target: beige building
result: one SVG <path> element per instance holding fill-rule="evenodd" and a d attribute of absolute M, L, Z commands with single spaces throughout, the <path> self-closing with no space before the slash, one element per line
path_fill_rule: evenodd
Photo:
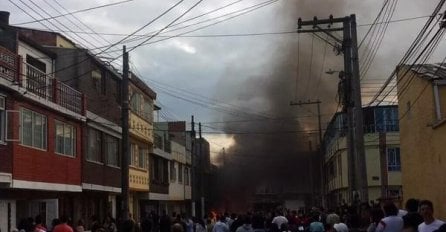
<path fill-rule="evenodd" d="M 406 66 L 400 66 L 398 74 L 398 100 L 400 104 L 399 114 L 400 114 L 402 168 L 404 170 L 402 178 L 404 196 L 404 200 L 411 198 L 426 199 L 430 200 L 434 203 L 435 215 L 446 220 L 446 179 L 445 175 L 446 165 L 446 150 L 444 146 L 446 139 L 446 65 L 428 64 L 426 65 L 416 65 L 410 69 Z"/>
<path fill-rule="evenodd" d="M 366 159 L 367 177 L 369 200 L 375 201 L 383 197 L 387 198 L 400 199 L 402 194 L 401 187 L 401 171 L 400 158 L 398 116 L 398 110 L 397 106 L 382 106 L 378 107 L 373 107 L 363 108 L 365 125 L 364 134 L 364 142 Z M 331 121 L 324 136 L 325 155 L 324 153 L 325 187 L 324 192 L 328 207 L 335 207 L 345 203 L 351 205 L 352 201 L 349 197 L 349 185 L 348 180 L 349 176 L 348 159 L 347 153 L 346 120 L 345 115 L 341 113 L 337 113 Z"/>
<path fill-rule="evenodd" d="M 153 120 L 154 100 L 157 98 L 155 92 L 149 88 L 146 84 L 131 72 L 130 78 L 129 91 L 130 106 L 129 119 L 131 160 L 129 170 L 129 187 L 130 191 L 129 198 L 129 209 L 134 219 L 139 219 L 141 210 L 140 207 L 141 200 L 148 198 L 149 192 L 149 182 L 150 178 L 149 161 L 149 154 L 153 147 L 154 140 L 153 135 Z"/>

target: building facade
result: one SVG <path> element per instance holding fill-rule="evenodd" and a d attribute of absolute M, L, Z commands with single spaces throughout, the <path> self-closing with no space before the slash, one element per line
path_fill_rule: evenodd
<path fill-rule="evenodd" d="M 82 126 L 86 120 L 86 109 L 85 98 L 83 94 L 60 81 L 58 76 L 54 75 L 56 58 L 56 54 L 41 46 L 21 34 L 14 28 L 2 22 L 1 26 L 0 57 L 0 125 L 0 230 L 5 231 L 11 231 L 22 219 L 39 216 L 50 226 L 52 219 L 56 218 L 61 214 L 73 214 L 75 210 L 74 205 L 74 199 L 82 190 L 82 177 L 81 173 L 82 159 Z"/>
<path fill-rule="evenodd" d="M 149 199 L 150 175 L 150 169 L 149 154 L 153 149 L 153 118 L 154 100 L 157 98 L 155 92 L 151 89 L 141 80 L 131 72 L 130 78 L 129 93 L 130 107 L 129 118 L 130 136 L 131 158 L 129 173 L 129 187 L 130 191 L 129 200 L 129 208 L 135 220 L 138 220 L 142 215 L 141 213 L 142 209 L 141 207 L 142 201 Z"/>
<path fill-rule="evenodd" d="M 398 94 L 401 135 L 401 158 L 403 173 L 402 177 L 404 197 L 405 200 L 412 198 L 429 200 L 433 202 L 435 210 L 435 215 L 440 218 L 446 219 L 446 209 L 443 207 L 446 203 L 445 193 L 446 179 L 443 174 L 446 167 L 444 160 L 446 157 L 444 146 L 444 142 L 446 138 L 446 128 L 445 123 L 446 113 L 446 66 L 443 64 L 427 64 L 425 65 L 416 65 L 411 68 L 408 66 L 400 66 L 398 72 L 398 76 L 397 86 Z"/>
<path fill-rule="evenodd" d="M 403 191 L 401 185 L 401 171 L 398 118 L 398 106 L 380 106 L 363 108 L 364 118 L 364 141 L 366 160 L 368 191 L 370 201 L 378 201 L 382 199 L 393 199 L 400 204 Z M 328 207 L 336 207 L 343 204 L 351 204 L 353 203 L 349 193 L 349 175 L 347 147 L 346 120 L 345 114 L 341 113 L 337 113 L 332 119 L 324 136 L 324 159 L 325 187 L 324 192 Z"/>

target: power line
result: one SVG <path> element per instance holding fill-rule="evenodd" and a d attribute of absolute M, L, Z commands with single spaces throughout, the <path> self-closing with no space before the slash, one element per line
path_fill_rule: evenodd
<path fill-rule="evenodd" d="M 130 48 L 128 52 L 130 52 L 139 47 L 145 43 L 150 40 L 154 37 L 162 32 L 177 21 L 183 17 L 197 6 L 204 0 L 198 0 L 195 4 L 188 9 L 182 14 L 176 18 L 170 23 L 156 33 L 151 36 L 142 42 L 137 45 Z"/>
<path fill-rule="evenodd" d="M 412 55 L 413 55 L 413 51 L 419 46 L 420 40 L 422 40 L 425 35 L 426 32 L 431 25 L 434 19 L 434 18 L 440 11 L 445 2 L 445 0 L 441 0 L 434 10 L 433 12 L 424 26 L 418 34 L 417 36 L 398 64 L 397 67 L 409 60 Z M 397 70 L 395 68 L 393 71 L 386 80 L 381 88 L 375 95 L 368 104 L 368 106 L 369 106 L 376 102 L 381 95 L 385 90 L 390 82 L 394 79 Z M 385 100 L 385 96 L 377 103 L 379 104 L 383 101 Z"/>
<path fill-rule="evenodd" d="M 365 40 L 368 36 L 369 34 L 377 23 L 381 15 L 384 10 L 386 5 L 388 4 L 390 0 L 386 0 L 382 7 L 377 16 L 373 22 L 363 38 L 360 42 L 358 46 L 358 49 L 361 48 L 362 45 Z"/>
<path fill-rule="evenodd" d="M 188 32 L 182 33 L 172 36 L 165 37 L 165 39 L 159 41 L 162 41 L 175 37 L 197 31 L 207 27 L 212 26 L 231 19 L 245 14 L 253 11 L 254 10 L 258 9 L 276 2 L 281 1 L 279 0 L 268 0 L 261 3 L 257 4 L 231 12 L 225 14 L 220 16 L 208 19 L 198 22 L 181 27 L 165 31 L 164 33 L 160 33 L 159 31 L 153 31 L 143 35 L 138 38 L 126 39 L 123 41 L 128 42 L 133 42 L 137 41 L 142 40 L 147 37 L 151 38 L 155 36 L 159 36 L 160 34 L 164 34 L 166 33 L 180 30 L 194 26 L 208 22 L 234 14 L 237 14 L 236 15 L 208 25 L 203 26 Z M 99 49 L 102 47 L 97 47 L 99 48 L 95 48 L 95 49 Z M 239 14 L 236 13 L 242 12 Z M 162 31 L 166 28 L 163 28 Z M 152 43 L 147 43 L 150 44 Z"/>
<path fill-rule="evenodd" d="M 112 44 L 106 48 L 101 50 L 100 52 L 95 54 L 96 56 L 104 52 L 117 45 L 123 41 L 127 38 L 137 33 L 157 20 L 166 14 L 174 8 L 184 1 L 185 0 L 180 0 L 175 4 L 171 7 L 149 22 L 145 24 L 124 38 L 115 43 Z M 64 70 L 75 67 L 88 60 L 89 60 L 88 56 L 88 54 L 86 58 L 72 64 L 66 66 L 54 71 L 54 72 L 45 75 L 49 75 L 54 74 L 63 70 Z M 77 79 L 92 71 L 94 69 L 91 69 L 86 72 L 82 74 L 66 80 L 63 82 L 73 81 L 71 80 Z"/>
<path fill-rule="evenodd" d="M 79 13 L 93 10 L 106 7 L 113 6 L 129 2 L 134 1 L 132 0 L 126 0 L 117 2 L 114 3 L 106 4 L 79 10 L 73 11 L 68 13 L 41 19 L 36 19 L 32 21 L 23 22 L 14 24 L 12 24 L 16 26 L 38 22 L 46 21 L 66 16 L 70 14 L 75 14 Z"/>
<path fill-rule="evenodd" d="M 204 38 L 227 37 L 245 37 L 258 36 L 281 35 L 292 35 L 296 34 L 296 30 L 285 30 L 287 31 L 265 32 L 242 33 L 216 34 L 211 34 L 191 35 L 187 35 L 177 36 L 175 37 L 188 38 Z M 118 33 L 96 32 L 97 33 L 92 32 L 74 31 L 75 33 L 82 34 L 97 34 L 107 36 L 117 36 L 122 37 L 129 35 L 126 33 Z M 426 18 L 432 16 L 430 15 L 426 16 L 421 16 L 405 18 L 394 20 L 388 22 L 391 23 L 409 21 Z M 150 36 L 146 34 L 135 34 L 130 37 L 139 37 Z M 363 24 L 357 26 L 359 27 L 363 27 L 372 25 L 372 23 L 367 23 L 369 24 Z M 70 31 L 62 30 L 53 30 L 56 32 L 65 33 Z M 169 37 L 173 35 L 159 35 L 156 37 Z M 381 24 L 385 22 L 380 22 L 375 24 Z"/>
<path fill-rule="evenodd" d="M 89 41 L 78 35 L 74 33 L 72 34 L 81 40 L 78 40 L 78 41 L 82 46 L 87 47 L 86 45 L 79 41 L 84 41 L 85 43 L 90 45 L 93 47 L 97 46 L 95 45 Z M 33 1 L 34 0 L 30 0 L 28 1 L 32 4 L 46 15 L 51 17 L 52 15 L 49 13 L 44 9 Z M 37 14 L 41 17 L 44 18 L 44 16 L 27 4 L 22 0 L 19 0 L 22 4 L 26 6 L 32 11 Z M 57 19 L 55 19 L 55 23 L 56 22 L 64 28 L 71 32 L 71 29 Z M 47 22 L 49 23 L 58 29 L 60 29 L 61 28 L 54 23 L 50 21 Z"/>
<path fill-rule="evenodd" d="M 389 22 L 393 16 L 397 6 L 398 0 L 394 0 L 393 2 L 389 4 L 389 9 L 385 21 L 386 23 L 380 28 L 378 28 L 378 32 L 377 36 L 373 39 L 372 46 L 369 51 L 370 51 L 367 55 L 365 61 L 362 66 L 362 70 L 360 70 L 360 75 L 361 79 L 365 78 L 367 74 L 367 73 L 371 66 L 381 45 L 387 30 L 389 23 Z M 368 48 L 368 44 L 366 48 L 367 50 Z"/>

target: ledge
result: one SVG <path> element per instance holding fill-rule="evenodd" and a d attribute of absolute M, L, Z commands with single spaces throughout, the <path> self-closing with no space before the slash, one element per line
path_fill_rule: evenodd
<path fill-rule="evenodd" d="M 435 129 L 441 126 L 446 123 L 446 118 L 444 118 L 440 120 L 435 120 L 437 121 L 433 122 L 431 126 L 432 126 L 432 129 Z"/>

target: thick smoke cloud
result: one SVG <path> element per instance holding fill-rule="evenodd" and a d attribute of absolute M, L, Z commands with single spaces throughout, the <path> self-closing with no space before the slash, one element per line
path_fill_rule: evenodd
<path fill-rule="evenodd" d="M 261 74 L 245 78 L 243 82 L 230 83 L 222 81 L 221 85 L 226 86 L 217 94 L 236 104 L 254 110 L 256 115 L 251 116 L 239 123 L 225 123 L 223 130 L 228 133 L 244 133 L 234 135 L 235 145 L 226 150 L 226 157 L 220 156 L 218 162 L 224 164 L 221 168 L 224 180 L 223 198 L 227 199 L 224 206 L 231 210 L 242 210 L 250 206 L 249 200 L 254 192 L 271 192 L 309 194 L 314 193 L 320 170 L 315 159 L 318 144 L 317 123 L 316 105 L 302 106 L 290 106 L 290 101 L 322 100 L 324 108 L 333 113 L 336 107 L 335 98 L 337 83 L 337 77 L 327 79 L 326 75 L 321 75 L 324 71 L 322 65 L 325 56 L 325 67 L 339 67 L 339 59 L 334 59 L 334 54 L 329 46 L 315 37 L 306 34 L 294 35 L 274 40 L 269 46 L 269 52 L 251 62 L 260 62 L 267 60 L 266 64 L 259 68 Z M 301 6 L 307 9 L 314 9 L 307 6 L 310 1 L 287 1 L 277 13 L 279 28 L 284 24 L 295 25 L 299 16 L 304 18 L 311 19 L 317 10 L 303 12 Z M 236 67 L 227 69 L 227 76 L 236 75 L 237 71 Z M 235 121 L 240 118 L 228 116 L 225 121 Z M 304 121 L 294 119 L 301 116 L 310 116 Z M 257 116 L 260 112 L 266 112 L 267 118 Z M 311 0 L 312 6 L 318 5 Z M 303 131 L 312 131 L 307 134 Z"/>

